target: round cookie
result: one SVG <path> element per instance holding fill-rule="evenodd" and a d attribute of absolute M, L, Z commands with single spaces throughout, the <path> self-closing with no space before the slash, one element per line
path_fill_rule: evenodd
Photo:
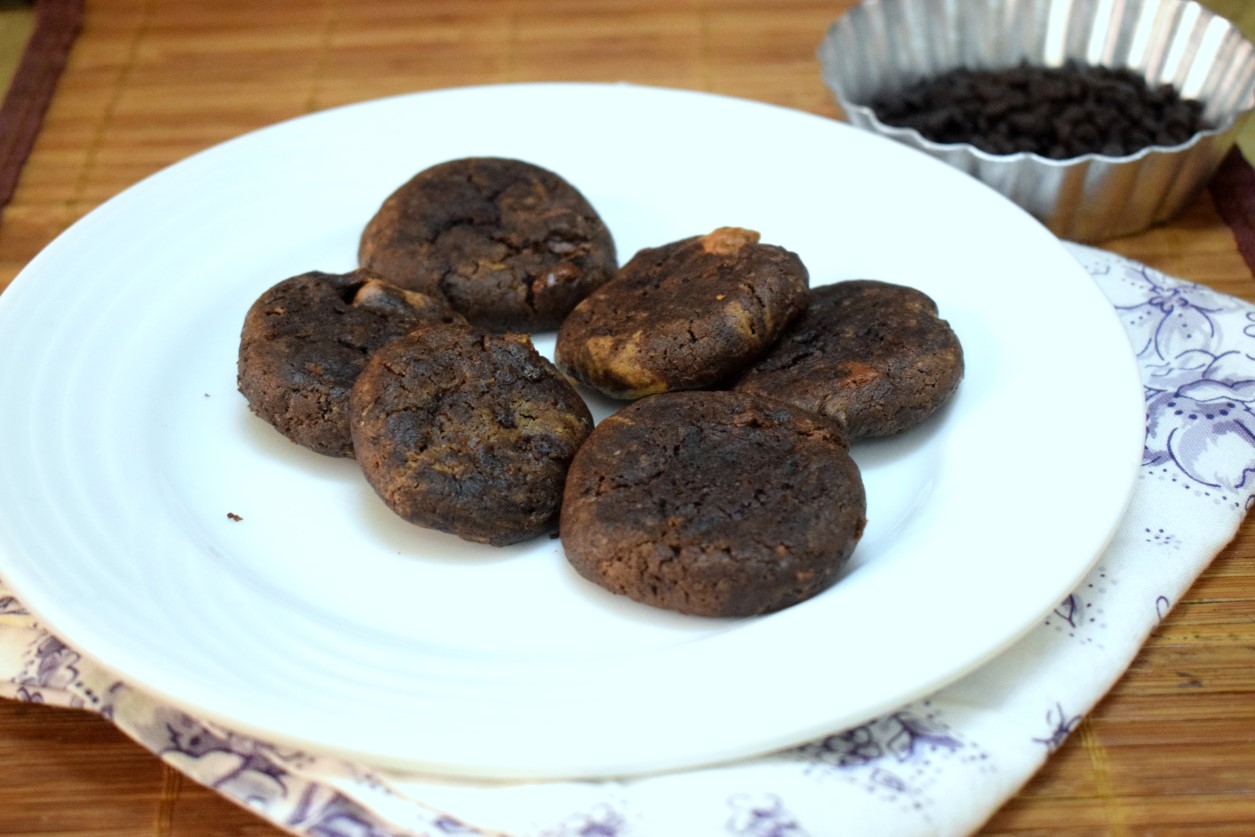
<path fill-rule="evenodd" d="M 452 533 L 470 541 L 502 546 L 548 532 L 556 525 L 566 473 L 573 455 L 593 427 L 590 411 L 568 381 L 535 350 L 526 334 L 493 334 L 467 327 L 431 326 L 395 340 L 372 357 L 353 388 L 350 403 L 352 434 L 358 461 L 368 481 L 392 511 L 416 525 Z"/>
<path fill-rule="evenodd" d="M 843 433 L 833 422 L 789 404 L 754 395 L 727 391 L 691 391 L 660 394 L 641 399 L 600 422 L 577 454 L 568 475 L 559 529 L 568 561 L 584 577 L 613 592 L 653 606 L 702 616 L 740 616 L 767 613 L 801 602 L 832 585 L 865 529 L 866 500 L 862 480 Z"/>
<path fill-rule="evenodd" d="M 555 363 L 575 379 L 614 398 L 632 399 L 665 391 L 699 389 L 718 385 L 761 355 L 805 308 L 809 275 L 799 256 L 781 247 L 759 243 L 758 232 L 730 227 L 638 252 L 612 280 L 576 306 L 560 328 L 555 353 Z"/>
<path fill-rule="evenodd" d="M 359 246 L 359 264 L 380 272 L 401 286 L 427 293 L 441 294 L 474 325 L 493 331 L 555 329 L 574 305 L 612 276 L 618 265 L 612 236 L 594 208 L 576 188 L 554 172 L 523 161 L 500 158 L 466 158 L 439 164 L 417 174 L 388 197 L 364 229 Z"/>
<path fill-rule="evenodd" d="M 870 280 L 852 280 L 812 289 L 808 310 L 765 355 L 750 368 L 735 385 L 736 390 L 766 394 L 831 417 L 841 424 L 850 438 L 879 437 L 898 433 L 916 426 L 946 402 L 956 390 L 965 369 L 961 344 L 948 323 L 939 317 L 936 303 L 923 292 L 905 286 Z"/>
<path fill-rule="evenodd" d="M 397 288 L 373 272 L 360 269 L 344 274 L 309 272 L 281 281 L 264 292 L 250 307 L 243 324 L 237 362 L 237 384 L 251 410 L 295 443 L 327 456 L 353 457 L 347 411 L 349 392 L 370 355 L 391 340 L 429 322 L 465 322 L 442 299 Z"/>

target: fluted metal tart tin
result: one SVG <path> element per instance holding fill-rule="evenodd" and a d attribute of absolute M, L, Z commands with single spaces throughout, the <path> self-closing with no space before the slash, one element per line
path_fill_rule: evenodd
<path fill-rule="evenodd" d="M 1255 46 L 1231 22 L 1190 0 L 865 0 L 832 24 L 818 49 L 823 79 L 852 124 L 908 144 L 976 177 L 1024 208 L 1062 239 L 1095 242 L 1139 231 L 1176 215 L 1208 183 L 1255 107 Z M 993 154 L 966 143 L 936 143 L 912 128 L 893 127 L 882 122 L 869 105 L 877 96 L 958 67 L 997 69 L 1022 64 L 1059 68 L 1068 62 L 1131 69 L 1153 86 L 1172 84 L 1183 97 L 1200 101 L 1206 127 L 1185 142 L 1170 146 L 1151 145 L 1125 157 L 1094 153 L 1059 161 L 1031 153 Z"/>

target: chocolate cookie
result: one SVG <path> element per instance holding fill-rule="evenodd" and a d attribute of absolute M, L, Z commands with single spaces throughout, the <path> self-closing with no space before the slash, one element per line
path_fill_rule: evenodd
<path fill-rule="evenodd" d="M 577 454 L 568 474 L 559 530 L 568 560 L 581 575 L 613 592 L 658 607 L 704 616 L 739 616 L 773 612 L 804 600 L 831 586 L 854 549 L 865 527 L 866 501 L 860 472 L 848 452 L 846 437 L 832 421 L 789 404 L 746 393 L 703 391 L 667 393 L 642 399 L 601 421 Z"/>
<path fill-rule="evenodd" d="M 759 243 L 759 233 L 737 228 L 721 228 L 705 235 L 639 251 L 613 279 L 578 305 L 560 326 L 554 361 L 569 375 L 613 398 L 631 399 L 666 391 L 708 388 L 719 384 L 757 358 L 805 308 L 809 274 L 797 255 L 781 247 Z"/>
<path fill-rule="evenodd" d="M 264 292 L 247 311 L 242 331 L 237 364 L 237 383 L 252 411 L 295 442 L 323 455 L 353 457 L 347 411 L 349 392 L 369 356 L 387 342 L 425 323 L 464 321 L 442 299 L 396 288 L 371 271 L 361 269 L 345 274 L 310 272 L 284 280 Z"/>
<path fill-rule="evenodd" d="M 399 285 L 426 293 L 441 294 L 474 325 L 494 331 L 554 329 L 582 298 L 609 279 L 618 266 L 612 235 L 593 207 L 577 189 L 555 173 L 526 162 L 497 158 L 468 158 L 443 163 L 420 172 L 390 195 L 367 225 L 360 239 L 359 264 L 381 272 Z"/>
<path fill-rule="evenodd" d="M 766 354 L 749 369 L 735 386 L 737 390 L 771 395 L 837 420 L 850 438 L 887 436 L 913 428 L 946 402 L 956 391 L 964 370 L 962 345 L 948 323 L 939 317 L 936 303 L 924 293 L 910 287 L 869 280 L 854 280 L 814 288 L 807 311 Z"/>
<path fill-rule="evenodd" d="M 369 483 L 394 512 L 417 525 L 448 532 L 474 542 L 505 546 L 548 531 L 556 524 L 566 472 L 572 457 L 593 426 L 588 408 L 566 379 L 535 350 L 526 334 L 493 334 L 466 327 L 431 326 L 391 342 L 372 357 L 353 388 L 350 403 L 352 432 L 357 458 Z"/>

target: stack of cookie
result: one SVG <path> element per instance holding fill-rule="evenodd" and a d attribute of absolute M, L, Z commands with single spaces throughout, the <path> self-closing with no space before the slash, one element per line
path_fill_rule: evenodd
<path fill-rule="evenodd" d="M 511 544 L 551 531 L 556 524 L 567 467 L 594 424 L 586 404 L 567 380 L 532 345 L 525 331 L 555 328 L 578 301 L 611 278 L 617 263 L 612 237 L 596 211 L 576 189 L 555 173 L 517 160 L 465 158 L 426 169 L 396 190 L 368 223 L 361 238 L 358 270 L 345 275 L 310 273 L 284 280 L 261 295 L 245 316 L 238 361 L 238 385 L 253 411 L 295 442 L 322 454 L 357 458 L 367 480 L 390 508 L 411 522 L 491 545 Z"/>
<path fill-rule="evenodd" d="M 356 458 L 367 480 L 390 508 L 415 524 L 495 546 L 515 543 L 560 528 L 565 554 L 578 573 L 608 589 L 652 605 L 698 615 L 735 616 L 772 612 L 809 598 L 833 583 L 863 534 L 867 500 L 848 440 L 901 432 L 924 420 L 953 394 L 964 369 L 960 345 L 928 296 L 909 288 L 864 280 L 810 289 L 807 269 L 797 255 L 736 226 L 639 251 L 619 269 L 612 234 L 584 195 L 557 174 L 518 160 L 467 157 L 424 170 L 395 191 L 364 228 L 357 271 L 343 275 L 309 273 L 282 281 L 259 297 L 246 316 L 239 352 L 238 383 L 252 410 L 293 441 L 323 454 Z M 595 427 L 579 386 L 631 403 Z M 553 363 L 536 352 L 528 333 L 558 329 Z"/>

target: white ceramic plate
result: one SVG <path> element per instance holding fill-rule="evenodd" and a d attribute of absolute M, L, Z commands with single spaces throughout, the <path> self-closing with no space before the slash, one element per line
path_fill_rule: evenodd
<path fill-rule="evenodd" d="M 1125 507 L 1141 452 L 1142 392 L 1121 327 L 1088 276 L 1044 229 L 991 190 L 921 154 L 830 120 L 742 100 L 623 85 L 526 85 L 440 91 L 359 104 L 276 125 L 203 152 L 129 189 L 84 218 L 36 257 L 0 300 L 0 573 L 37 616 L 68 642 L 137 687 L 243 732 L 374 763 L 457 775 L 553 777 L 632 773 L 705 764 L 789 746 L 863 720 L 946 684 L 1007 647 L 1061 600 L 1094 563 Z M 555 169 L 577 185 L 603 214 L 625 259 L 637 249 L 729 224 L 749 227 L 802 255 L 816 284 L 861 276 L 911 284 L 932 294 L 966 346 L 967 376 L 952 404 L 914 433 L 856 449 L 868 489 L 870 523 L 844 580 L 815 599 L 764 619 L 708 620 L 661 612 L 603 593 L 567 568 L 558 541 L 546 538 L 510 549 L 480 547 L 404 524 L 379 503 L 352 463 L 299 450 L 250 414 L 235 387 L 236 344 L 245 309 L 270 284 L 301 271 L 352 269 L 359 230 L 385 196 L 418 169 L 469 155 L 511 155 Z"/>

